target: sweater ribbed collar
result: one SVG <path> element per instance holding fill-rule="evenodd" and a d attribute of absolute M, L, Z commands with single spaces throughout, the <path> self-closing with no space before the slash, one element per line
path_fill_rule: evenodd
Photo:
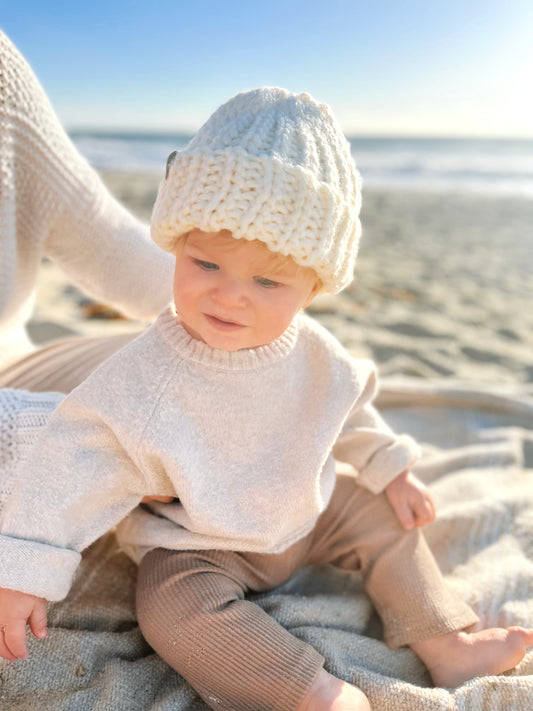
<path fill-rule="evenodd" d="M 249 370 L 269 366 L 286 357 L 293 349 L 297 339 L 299 316 L 295 318 L 283 334 L 271 343 L 255 348 L 230 351 L 213 348 L 205 343 L 194 338 L 188 333 L 179 321 L 174 304 L 170 304 L 159 316 L 154 325 L 160 332 L 165 341 L 176 353 L 178 357 L 197 362 L 205 366 L 225 370 Z"/>

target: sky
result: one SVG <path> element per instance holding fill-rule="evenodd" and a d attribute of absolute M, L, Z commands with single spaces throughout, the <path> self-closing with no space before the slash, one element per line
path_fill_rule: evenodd
<path fill-rule="evenodd" d="M 281 86 L 294 91 L 306 91 L 331 105 L 347 135 L 454 136 L 533 138 L 533 4 L 532 0 L 173 0 L 0 0 L 0 26 L 29 61 L 47 92 L 63 124 L 69 129 L 82 128 L 181 131 L 195 131 L 221 103 L 237 92 L 263 85 Z"/>

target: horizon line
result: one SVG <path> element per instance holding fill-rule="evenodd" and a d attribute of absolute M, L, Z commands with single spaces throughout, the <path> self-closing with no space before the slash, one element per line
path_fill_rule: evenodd
<path fill-rule="evenodd" d="M 495 141 L 528 142 L 533 141 L 533 135 L 486 134 L 421 133 L 400 132 L 395 133 L 378 132 L 374 133 L 361 131 L 354 133 L 345 133 L 347 140 L 412 140 L 473 141 Z M 77 137 L 84 134 L 95 136 L 106 137 L 154 138 L 159 137 L 163 139 L 172 138 L 190 139 L 194 136 L 197 130 L 136 127 L 126 127 L 122 128 L 114 127 L 107 128 L 99 126 L 79 126 L 79 127 L 64 128 L 70 137 Z"/>

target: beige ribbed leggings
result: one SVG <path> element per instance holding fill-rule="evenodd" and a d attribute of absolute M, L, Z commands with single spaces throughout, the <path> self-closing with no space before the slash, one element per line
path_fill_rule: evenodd
<path fill-rule="evenodd" d="M 137 609 L 140 626 L 148 642 L 166 661 L 188 681 L 211 708 L 239 711 L 289 711 L 298 707 L 324 660 L 313 648 L 293 636 L 245 596 L 247 592 L 267 591 L 282 583 L 303 565 L 330 563 L 345 569 L 361 571 L 367 592 L 382 619 L 387 643 L 394 647 L 470 626 L 478 620 L 474 612 L 447 587 L 420 530 L 404 532 L 384 495 L 374 495 L 359 487 L 351 477 L 339 476 L 331 502 L 312 532 L 281 554 L 240 553 L 216 550 L 192 551 L 155 550 L 146 555 L 140 565 L 137 592 Z"/>

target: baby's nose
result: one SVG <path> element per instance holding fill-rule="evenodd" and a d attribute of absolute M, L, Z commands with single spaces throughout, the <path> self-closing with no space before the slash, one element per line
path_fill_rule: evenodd
<path fill-rule="evenodd" d="M 225 279 L 220 283 L 219 283 L 215 293 L 215 296 L 220 303 L 229 306 L 239 305 L 243 303 L 245 299 L 244 291 L 237 279 Z"/>

